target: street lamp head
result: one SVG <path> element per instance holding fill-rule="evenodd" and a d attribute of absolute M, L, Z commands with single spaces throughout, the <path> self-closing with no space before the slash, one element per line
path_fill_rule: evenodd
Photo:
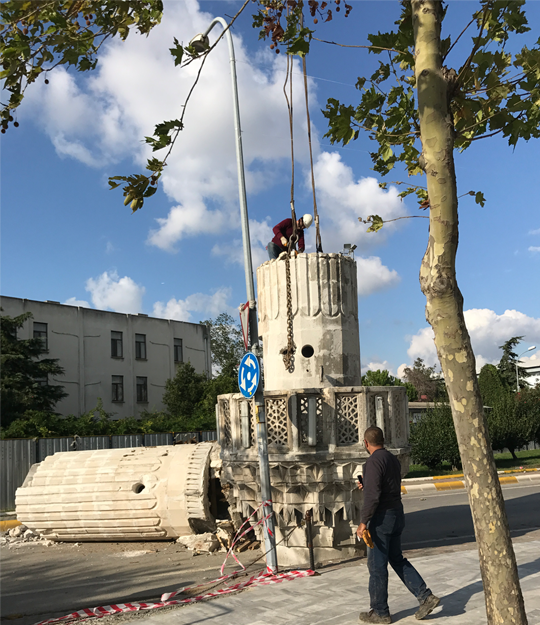
<path fill-rule="evenodd" d="M 527 351 L 531 351 L 536 349 L 536 346 L 533 346 L 529 347 Z"/>
<path fill-rule="evenodd" d="M 207 35 L 202 34 L 198 34 L 189 42 L 189 46 L 193 48 L 197 55 L 199 55 L 207 51 L 209 47 L 209 39 Z"/>

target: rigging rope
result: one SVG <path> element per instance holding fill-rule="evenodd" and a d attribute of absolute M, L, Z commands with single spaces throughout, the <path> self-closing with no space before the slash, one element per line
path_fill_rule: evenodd
<path fill-rule="evenodd" d="M 309 149 L 311 174 L 312 190 L 313 194 L 314 218 L 316 229 L 316 249 L 317 253 L 323 253 L 321 238 L 320 234 L 319 219 L 317 208 L 316 195 L 315 181 L 313 160 L 311 132 L 311 125 L 309 108 L 308 87 L 306 59 L 306 55 L 302 56 L 302 60 L 304 83 L 304 87 L 306 107 L 307 127 Z M 301 25 L 303 28 L 303 14 L 302 12 Z"/>
<path fill-rule="evenodd" d="M 293 68 L 293 58 L 287 53 L 286 77 L 283 89 L 288 108 L 291 152 L 291 195 L 290 200 L 292 224 L 292 234 L 288 242 L 285 260 L 286 278 L 287 313 L 287 345 L 282 351 L 285 367 L 291 374 L 294 370 L 294 355 L 297 347 L 294 342 L 293 325 L 292 292 L 290 259 L 293 251 L 298 241 L 297 222 L 294 200 L 295 169 L 294 156 L 293 94 L 292 84 Z M 306 60 L 304 55 L 302 59 L 306 108 L 308 138 L 313 199 L 314 218 L 316 229 L 316 253 L 323 253 L 320 231 L 319 218 L 317 207 L 315 181 L 312 149 L 311 126 L 309 104 Z M 300 19 L 303 27 L 303 12 Z M 290 90 L 287 95 L 287 86 Z M 289 5 L 286 12 L 290 11 Z"/>

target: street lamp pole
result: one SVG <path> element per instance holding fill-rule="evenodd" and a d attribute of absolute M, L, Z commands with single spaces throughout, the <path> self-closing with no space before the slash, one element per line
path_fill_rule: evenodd
<path fill-rule="evenodd" d="M 259 349 L 256 306 L 249 226 L 244 169 L 244 164 L 241 129 L 235 55 L 233 41 L 229 26 L 225 19 L 221 17 L 215 17 L 205 32 L 193 38 L 190 44 L 199 54 L 209 49 L 208 35 L 217 23 L 221 24 L 228 42 L 233 100 L 236 154 L 241 221 L 246 289 L 249 305 L 249 330 L 250 348 L 258 355 Z"/>
<path fill-rule="evenodd" d="M 196 52 L 202 53 L 209 49 L 208 35 L 216 24 L 222 24 L 228 43 L 232 85 L 237 166 L 239 192 L 246 286 L 249 307 L 249 331 L 250 346 L 255 355 L 259 358 L 259 350 L 257 319 L 249 227 L 244 170 L 244 165 L 240 119 L 235 56 L 233 41 L 229 26 L 223 18 L 215 17 L 204 33 L 198 35 L 191 40 L 190 44 Z M 268 456 L 264 396 L 260 384 L 254 398 L 257 439 L 259 460 L 262 506 L 262 514 L 265 519 L 263 526 L 267 567 L 269 572 L 278 572 L 277 554 L 275 540 L 275 527 L 271 491 L 270 472 Z"/>
<path fill-rule="evenodd" d="M 531 346 L 520 355 L 517 359 L 515 364 L 516 368 L 516 385 L 518 394 L 520 392 L 519 381 L 519 377 L 518 364 L 521 357 L 528 352 L 536 349 L 536 346 Z"/>

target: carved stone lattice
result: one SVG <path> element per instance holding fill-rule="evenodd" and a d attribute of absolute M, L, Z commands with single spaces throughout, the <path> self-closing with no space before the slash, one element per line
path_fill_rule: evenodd
<path fill-rule="evenodd" d="M 299 418 L 301 442 L 303 444 L 308 444 L 309 415 L 308 412 L 309 401 L 309 396 L 301 395 L 299 398 Z M 320 444 L 323 440 L 323 435 L 324 427 L 323 422 L 322 399 L 319 395 L 317 398 L 316 411 L 316 429 L 317 443 Z"/>
<path fill-rule="evenodd" d="M 288 446 L 287 410 L 286 398 L 277 398 L 273 399 L 267 398 L 265 403 L 266 407 L 267 434 L 268 444 L 273 445 Z"/>
<path fill-rule="evenodd" d="M 250 400 L 248 403 L 248 409 L 250 429 L 250 446 L 253 446 L 257 447 L 257 435 L 256 420 L 256 416 L 252 409 L 252 403 Z"/>
<path fill-rule="evenodd" d="M 231 419 L 229 401 L 227 400 L 221 400 L 220 403 L 222 419 L 222 430 L 223 442 L 225 446 L 232 446 L 232 436 Z"/>
<path fill-rule="evenodd" d="M 336 402 L 337 432 L 337 444 L 341 446 L 353 445 L 359 443 L 359 435 L 358 431 L 359 423 L 358 404 L 357 395 L 336 395 Z"/>
<path fill-rule="evenodd" d="M 403 416 L 401 406 L 394 408 L 394 427 L 396 443 L 397 444 L 402 442 L 402 422 Z"/>

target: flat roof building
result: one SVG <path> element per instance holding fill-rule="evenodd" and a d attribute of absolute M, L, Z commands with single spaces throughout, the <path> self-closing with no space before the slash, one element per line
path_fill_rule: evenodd
<path fill-rule="evenodd" d="M 63 386 L 68 396 L 58 403 L 55 410 L 62 415 L 74 414 L 79 415 L 96 407 L 98 398 L 102 400 L 104 409 L 116 418 L 139 416 L 143 410 L 163 410 L 162 398 L 167 379 L 174 378 L 177 364 L 189 361 L 198 373 L 211 374 L 211 357 L 209 333 L 206 325 L 151 317 L 141 314 L 126 314 L 73 306 L 50 301 L 44 302 L 1 296 L 2 315 L 14 317 L 30 311 L 33 316 L 18 332 L 18 339 L 28 339 L 34 337 L 42 339 L 49 358 L 56 358 L 65 371 L 65 375 L 47 382 Z"/>

